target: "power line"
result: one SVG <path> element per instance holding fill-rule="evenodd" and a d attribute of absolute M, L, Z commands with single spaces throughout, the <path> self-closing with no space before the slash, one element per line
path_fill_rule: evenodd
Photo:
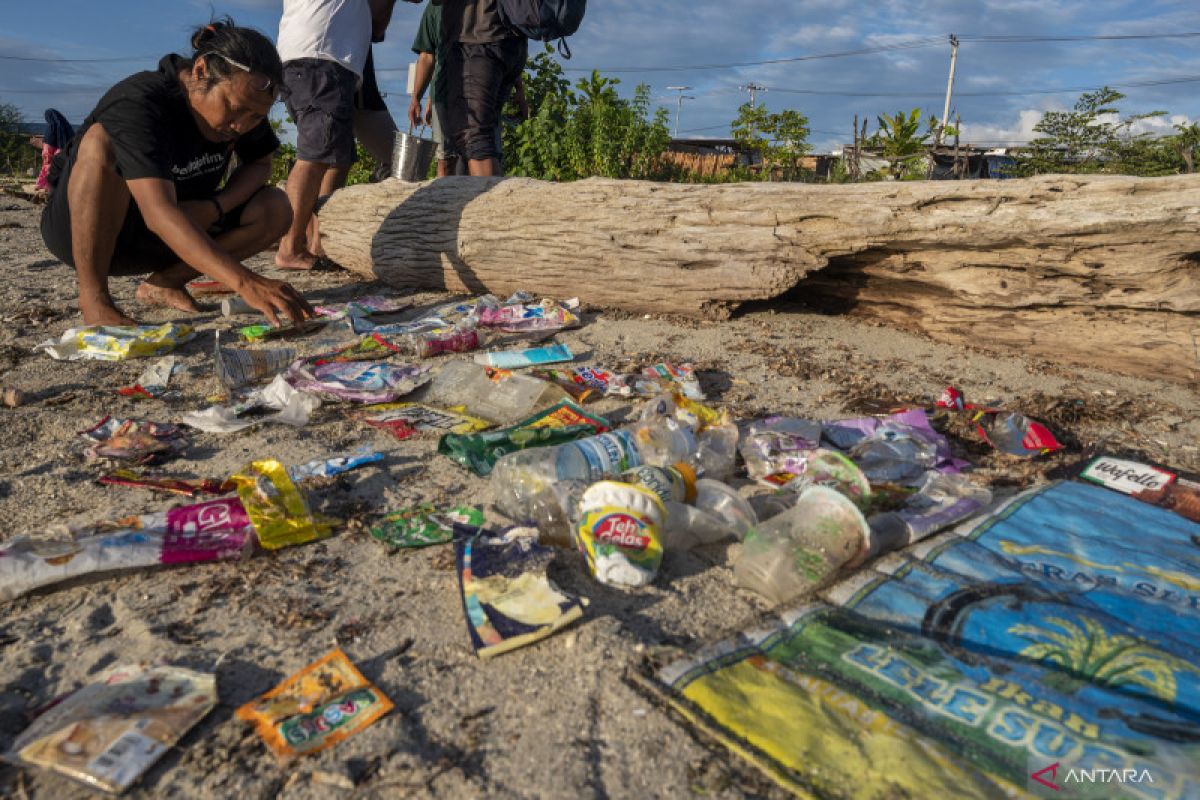
<path fill-rule="evenodd" d="M 945 37 L 926 37 L 891 44 L 859 49 L 755 61 L 735 62 L 722 64 L 674 65 L 642 67 L 599 68 L 601 72 L 646 72 L 724 69 L 828 59 L 932 47 L 942 42 Z M 1200 32 L 1179 32 L 1175 33 L 1080 35 L 1055 34 L 1041 35 L 959 35 L 959 39 L 983 44 L 1060 43 L 1099 41 L 1137 41 L 1200 38 Z M 0 54 L 0 60 L 46 63 L 112 63 L 155 60 L 161 55 L 148 55 L 84 58 L 43 57 Z M 406 67 L 379 68 L 377 72 L 408 71 Z M 568 68 L 569 72 L 591 72 L 593 68 Z"/>
<path fill-rule="evenodd" d="M 907 98 L 941 98 L 943 94 L 935 92 L 845 92 L 824 90 L 769 87 L 771 91 L 779 93 L 839 97 L 884 97 Z M 1078 93 L 1097 90 L 1098 85 L 1051 88 L 1036 88 L 1006 91 L 956 92 L 956 97 L 1019 97 L 1048 94 Z M 1200 82 L 1200 75 L 1165 79 L 1139 81 L 1124 83 L 1102 83 L 1110 88 L 1139 88 Z"/>
<path fill-rule="evenodd" d="M 110 63 L 136 61 L 150 61 L 158 59 L 162 56 L 131 56 L 96 58 L 78 58 L 80 59 L 21 56 L 0 54 L 0 60 L 47 63 Z"/>

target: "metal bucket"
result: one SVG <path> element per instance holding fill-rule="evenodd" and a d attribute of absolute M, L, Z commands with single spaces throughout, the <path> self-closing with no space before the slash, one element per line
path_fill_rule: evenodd
<path fill-rule="evenodd" d="M 392 176 L 407 182 L 418 182 L 426 180 L 438 146 L 434 140 L 422 138 L 418 135 L 413 135 L 411 127 L 408 132 L 396 131 L 392 162 Z"/>

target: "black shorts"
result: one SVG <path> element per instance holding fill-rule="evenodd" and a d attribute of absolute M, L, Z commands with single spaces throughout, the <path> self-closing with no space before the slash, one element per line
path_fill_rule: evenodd
<path fill-rule="evenodd" d="M 522 37 L 511 37 L 500 41 L 482 44 L 458 43 L 448 48 L 445 67 L 448 90 L 446 118 L 442 120 L 445 135 L 452 148 L 470 160 L 500 159 L 500 151 L 496 143 L 503 106 L 524 68 L 527 55 L 527 40 Z"/>
<path fill-rule="evenodd" d="M 117 239 L 108 274 L 114 276 L 146 274 L 163 270 L 179 263 L 180 259 L 161 238 L 149 230 L 135 201 L 131 197 L 127 213 Z M 54 256 L 70 266 L 75 267 L 72 249 L 71 215 L 67 189 L 72 165 L 69 161 L 50 195 L 42 214 L 40 228 L 45 245 Z M 249 201 L 228 211 L 219 225 L 209 230 L 211 236 L 240 227 L 242 215 Z"/>
<path fill-rule="evenodd" d="M 325 59 L 304 58 L 290 61 L 284 65 L 284 82 L 288 91 L 286 107 L 297 128 L 297 159 L 316 163 L 344 165 L 352 164 L 355 159 L 355 142 L 353 125 L 358 78 L 352 71 L 333 61 Z"/>
<path fill-rule="evenodd" d="M 376 77 L 373 59 L 373 48 L 370 48 L 364 68 L 361 86 L 355 96 L 354 108 L 358 111 L 384 111 L 388 110 L 385 102 L 379 90 Z"/>

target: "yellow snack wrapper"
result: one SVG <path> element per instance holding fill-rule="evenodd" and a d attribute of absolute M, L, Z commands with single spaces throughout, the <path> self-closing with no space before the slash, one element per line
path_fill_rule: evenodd
<path fill-rule="evenodd" d="M 277 757 L 285 760 L 322 751 L 362 730 L 393 709 L 393 704 L 382 692 L 363 677 L 340 648 L 332 651 L 264 694 L 236 710 L 237 718 L 253 723 L 258 734 Z"/>
<path fill-rule="evenodd" d="M 276 459 L 254 461 L 230 478 L 237 486 L 237 493 L 255 529 L 259 543 L 264 549 L 273 550 L 292 545 L 306 543 L 327 537 L 332 531 L 331 520 L 315 517 L 310 510 L 304 495 L 295 485 L 284 466 Z"/>
<path fill-rule="evenodd" d="M 164 355 L 196 336 L 194 330 L 188 325 L 172 323 L 168 323 L 158 326 L 95 326 L 70 329 L 64 332 L 58 341 L 49 340 L 36 346 L 35 351 L 44 351 L 56 360 L 77 360 L 86 359 L 112 361 Z"/>
<path fill-rule="evenodd" d="M 729 423 L 730 419 L 728 411 L 723 409 L 719 411 L 687 397 L 683 394 L 676 392 L 672 395 L 676 408 L 675 417 L 681 421 L 690 424 L 699 431 Z"/>

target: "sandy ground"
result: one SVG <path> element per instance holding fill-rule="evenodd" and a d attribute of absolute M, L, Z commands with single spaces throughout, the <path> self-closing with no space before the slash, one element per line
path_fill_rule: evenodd
<path fill-rule="evenodd" d="M 238 562 L 131 573 L 77 583 L 18 599 L 0 610 L 0 750 L 8 746 L 36 709 L 116 662 L 159 659 L 217 673 L 220 706 L 155 767 L 132 795 L 210 798 L 380 796 L 582 797 L 779 796 L 757 773 L 698 740 L 623 681 L 625 669 L 645 654 L 686 647 L 743 625 L 766 610 L 765 602 L 734 586 L 726 545 L 669 557 L 655 585 L 633 593 L 608 589 L 587 578 L 579 556 L 563 551 L 550 573 L 561 586 L 592 601 L 585 619 L 556 637 L 490 661 L 479 661 L 469 649 L 449 546 L 390 554 L 353 525 L 328 540 Z M 744 418 L 771 412 L 831 419 L 934 398 L 950 382 L 976 402 L 992 402 L 1042 417 L 1072 446 L 1073 453 L 1032 466 L 1005 461 L 957 438 L 956 451 L 981 464 L 980 478 L 1009 491 L 1090 449 L 1142 454 L 1183 468 L 1200 467 L 1196 389 L 945 346 L 859 321 L 818 315 L 782 302 L 753 309 L 724 324 L 588 313 L 583 328 L 558 337 L 594 363 L 617 366 L 668 359 L 695 362 L 710 398 Z M 0 381 L 32 394 L 28 406 L 0 410 L 0 540 L 69 519 L 96 520 L 162 509 L 174 501 L 150 492 L 98 485 L 74 434 L 109 414 L 170 422 L 199 407 L 216 388 L 211 359 L 212 330 L 227 324 L 215 312 L 190 320 L 202 333 L 177 353 L 186 369 L 172 385 L 180 394 L 167 401 L 137 401 L 118 396 L 114 389 L 133 382 L 147 362 L 54 362 L 30 348 L 77 323 L 73 272 L 46 253 L 38 233 L 38 210 L 23 200 L 0 195 Z M 346 419 L 343 406 L 325 405 L 304 429 L 266 426 L 232 435 L 198 434 L 170 472 L 193 477 L 224 477 L 252 458 L 274 456 L 291 465 L 370 443 L 387 454 L 386 461 L 329 482 L 313 492 L 314 504 L 333 515 L 361 518 L 426 501 L 441 505 L 490 501 L 487 484 L 435 453 L 434 438 L 403 442 Z M 313 758 L 280 767 L 233 710 L 339 644 L 396 704 L 396 711 L 362 733 Z M 77 786 L 43 773 L 0 766 L 0 797 L 56 798 L 86 795 Z M 339 272 L 321 272 L 292 278 L 313 301 L 339 301 L 382 289 Z M 114 295 L 132 311 L 135 279 L 117 279 Z M 632 406 L 608 399 L 593 407 L 619 421 Z M 179 319 L 173 312 L 150 311 L 145 321 Z M 445 300 L 443 295 L 414 295 L 419 306 Z M 250 265 L 274 274 L 263 257 Z"/>

